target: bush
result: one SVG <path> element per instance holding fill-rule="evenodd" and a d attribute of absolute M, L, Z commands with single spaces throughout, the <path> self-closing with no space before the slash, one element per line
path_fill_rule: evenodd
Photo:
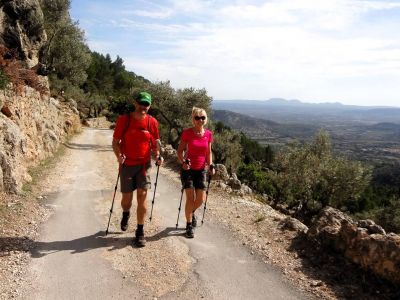
<path fill-rule="evenodd" d="M 5 89 L 9 82 L 9 78 L 8 77 L 1 68 L 0 70 L 0 89 Z"/>
<path fill-rule="evenodd" d="M 341 157 L 333 157 L 329 137 L 326 132 L 320 132 L 311 143 L 302 146 L 295 143 L 289 145 L 288 149 L 280 151 L 277 155 L 272 167 L 275 172 L 270 171 L 263 174 L 263 176 L 257 174 L 261 171 L 256 169 L 241 174 L 247 178 L 254 179 L 257 185 L 266 193 L 269 188 L 275 193 L 273 197 L 276 202 L 286 203 L 290 208 L 294 208 L 299 215 L 303 215 L 316 213 L 320 209 L 328 205 L 346 211 L 350 211 L 353 206 L 357 205 L 361 195 L 369 182 L 371 172 L 369 168 L 364 166 L 359 162 L 351 161 Z M 255 173 L 252 178 L 251 172 Z"/>
<path fill-rule="evenodd" d="M 248 165 L 244 164 L 239 167 L 238 172 L 238 177 L 241 181 L 245 183 L 254 190 L 258 191 L 259 193 L 266 194 L 273 198 L 276 198 L 277 194 L 276 177 L 276 173 L 271 170 L 263 169 L 259 163 L 248 164 Z"/>

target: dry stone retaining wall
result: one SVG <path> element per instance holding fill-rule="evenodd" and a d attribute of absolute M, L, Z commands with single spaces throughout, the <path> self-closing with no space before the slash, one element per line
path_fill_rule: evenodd
<path fill-rule="evenodd" d="M 308 238 L 319 243 L 328 248 L 333 249 L 341 253 L 351 261 L 395 283 L 400 285 L 400 236 L 393 233 L 386 234 L 381 227 L 370 220 L 364 220 L 357 223 L 342 212 L 331 207 L 327 207 L 321 211 L 310 227 L 307 233 Z"/>
<path fill-rule="evenodd" d="M 37 91 L 29 87 L 25 87 L 23 92 L 19 95 L 10 89 L 0 91 L 0 107 L 2 112 L 6 110 L 7 114 L 0 113 L 0 191 L 4 191 L 16 193 L 21 191 L 22 185 L 25 181 L 29 181 L 30 177 L 27 171 L 28 167 L 35 166 L 42 160 L 52 155 L 56 150 L 61 142 L 65 141 L 66 137 L 80 129 L 80 121 L 78 113 L 72 101 L 65 101 L 61 98 L 57 99 L 41 94 Z M 47 81 L 46 77 L 41 79 Z"/>

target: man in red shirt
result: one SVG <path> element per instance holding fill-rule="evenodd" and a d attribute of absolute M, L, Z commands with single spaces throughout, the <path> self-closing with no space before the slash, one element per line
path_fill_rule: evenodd
<path fill-rule="evenodd" d="M 144 229 L 143 229 L 147 208 L 146 200 L 147 196 L 147 190 L 151 188 L 151 183 L 149 173 L 151 166 L 151 152 L 156 159 L 156 163 L 159 167 L 163 161 L 160 155 L 160 140 L 157 120 L 153 117 L 147 114 L 152 102 L 151 94 L 142 91 L 134 101 L 135 111 L 127 115 L 120 116 L 117 120 L 113 136 L 112 148 L 120 165 L 120 178 L 122 198 L 121 203 L 123 213 L 121 223 L 121 230 L 126 231 L 128 227 L 128 223 L 133 196 L 133 191 L 137 190 L 137 228 L 135 233 L 134 244 L 139 247 L 145 246 Z"/>

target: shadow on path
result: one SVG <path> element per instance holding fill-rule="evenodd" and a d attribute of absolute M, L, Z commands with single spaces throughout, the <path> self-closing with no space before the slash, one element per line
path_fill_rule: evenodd
<path fill-rule="evenodd" d="M 109 232 L 109 236 L 105 236 L 105 231 L 101 231 L 88 236 L 66 241 L 56 241 L 48 242 L 34 241 L 27 237 L 0 237 L 0 257 L 10 255 L 10 252 L 30 252 L 31 257 L 38 258 L 61 251 L 71 251 L 71 254 L 80 253 L 100 248 L 111 248 L 107 251 L 112 251 L 124 248 L 132 245 L 132 236 L 117 237 L 116 235 L 121 234 L 121 232 Z M 145 237 L 148 242 L 158 241 L 158 240 L 172 236 L 183 236 L 185 232 L 174 227 L 169 227 L 151 236 Z"/>
<path fill-rule="evenodd" d="M 168 227 L 164 229 L 164 230 L 157 233 L 152 236 L 150 236 L 146 237 L 146 241 L 152 242 L 153 241 L 157 241 L 163 238 L 169 237 L 172 236 L 183 236 L 185 232 L 186 231 L 183 231 L 174 227 Z"/>
<path fill-rule="evenodd" d="M 107 251 L 111 251 L 123 248 L 131 244 L 132 238 L 130 237 L 121 237 L 105 236 L 105 231 L 99 231 L 97 233 L 87 236 L 67 241 L 58 241 L 46 242 L 34 241 L 26 237 L 0 237 L 0 257 L 9 255 L 9 252 L 30 252 L 31 257 L 35 258 L 39 258 L 49 254 L 61 251 L 66 251 L 70 250 L 72 254 L 80 253 L 95 249 L 112 247 Z"/>
<path fill-rule="evenodd" d="M 79 150 L 94 150 L 100 152 L 112 151 L 111 142 L 110 145 L 106 145 L 90 144 L 85 144 L 73 143 L 69 142 L 62 144 L 66 147 L 70 149 Z"/>

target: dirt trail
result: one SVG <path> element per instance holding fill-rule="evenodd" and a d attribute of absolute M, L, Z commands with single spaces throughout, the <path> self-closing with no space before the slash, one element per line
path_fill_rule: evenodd
<path fill-rule="evenodd" d="M 106 238 L 104 234 L 117 173 L 116 162 L 110 147 L 111 131 L 99 129 L 86 129 L 67 145 L 68 149 L 65 156 L 52 172 L 52 177 L 43 193 L 48 195 L 48 203 L 54 210 L 53 216 L 41 227 L 39 238 L 31 252 L 31 260 L 22 290 L 21 299 L 124 299 L 128 298 L 152 299 L 156 298 L 167 299 L 244 299 L 311 299 L 310 295 L 306 296 L 292 287 L 276 269 L 264 263 L 262 258 L 247 248 L 219 222 L 215 215 L 216 210 L 211 205 L 209 217 L 203 226 L 197 229 L 195 239 L 190 240 L 183 238 L 184 215 L 181 215 L 180 226 L 176 231 L 175 227 L 180 190 L 177 174 L 167 169 L 161 168 L 159 177 L 152 223 L 144 225 L 148 242 L 145 248 L 137 249 L 130 246 L 134 230 L 135 218 L 131 218 L 131 225 L 127 232 L 122 234 L 119 230 L 119 220 L 121 213 L 118 193 L 110 228 L 110 233 Z M 218 200 L 211 194 L 209 199 L 210 203 Z M 149 193 L 149 207 L 154 190 Z M 155 167 L 151 178 L 155 177 Z"/>

